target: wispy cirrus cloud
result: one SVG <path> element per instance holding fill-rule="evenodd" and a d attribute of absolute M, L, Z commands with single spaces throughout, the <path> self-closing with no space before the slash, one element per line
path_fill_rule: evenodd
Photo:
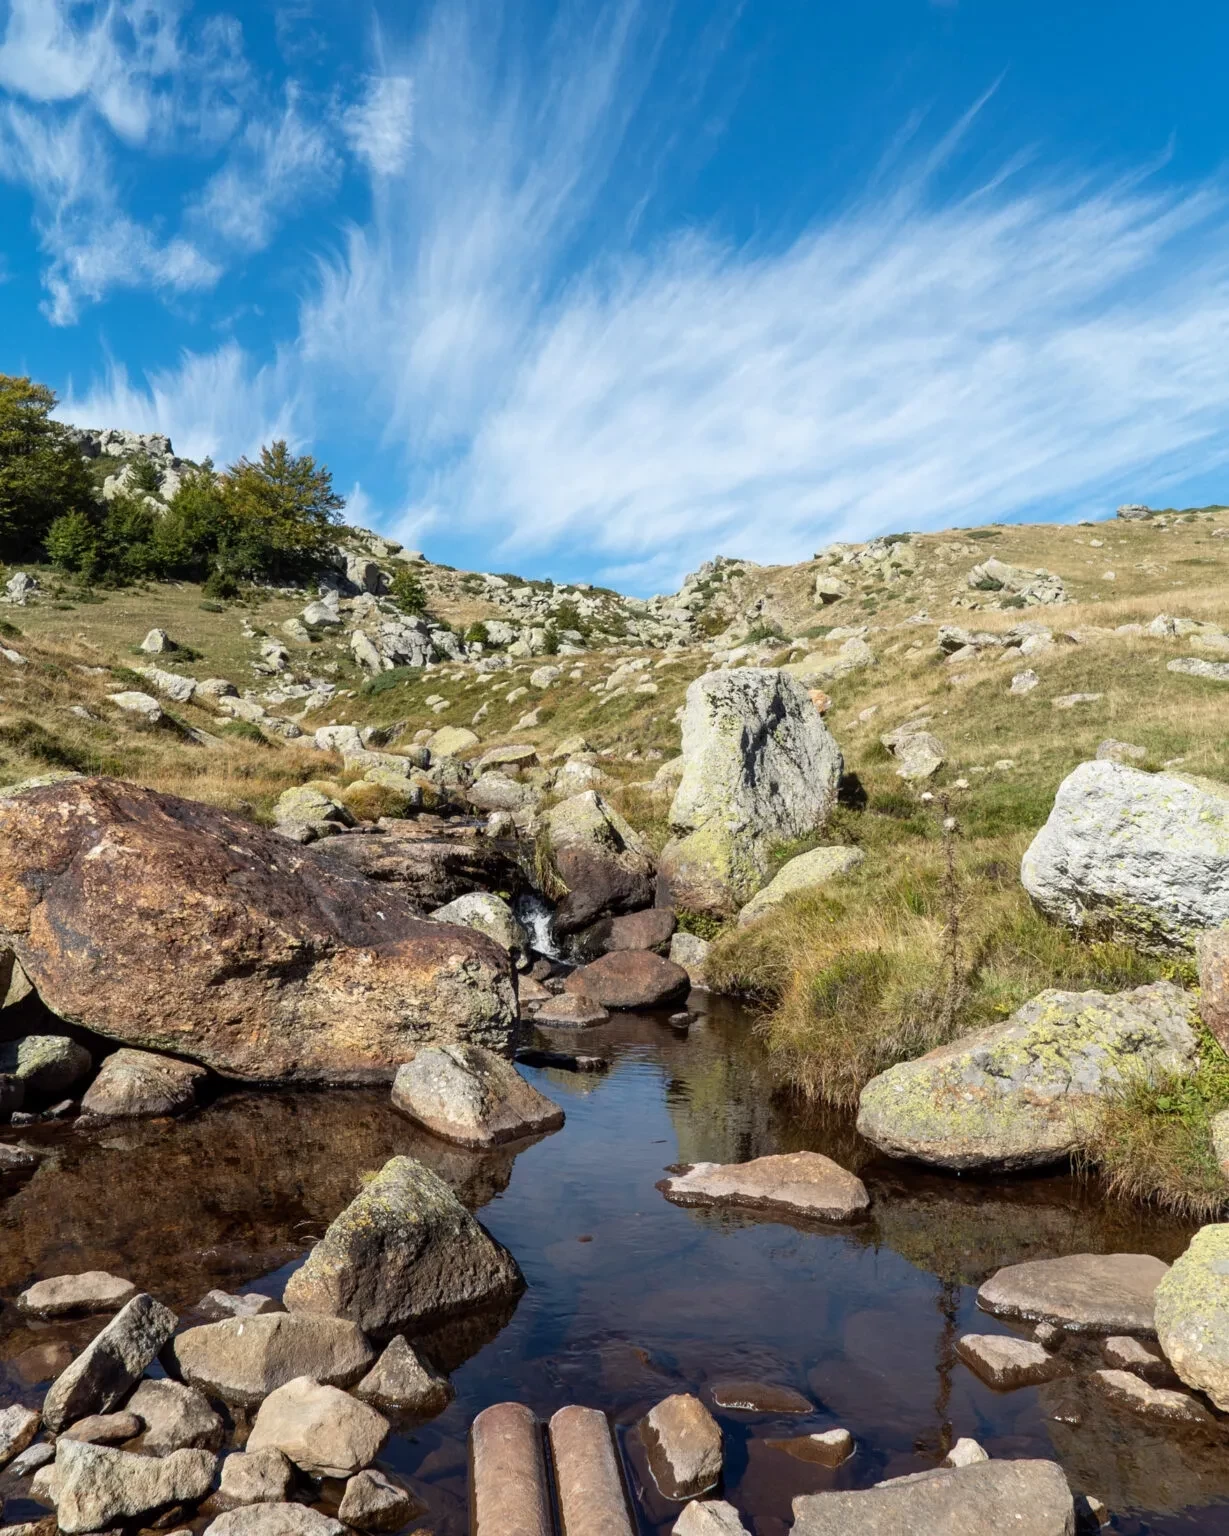
<path fill-rule="evenodd" d="M 297 207 L 321 200 L 332 188 L 340 169 L 339 157 L 324 126 L 304 111 L 299 92 L 291 85 L 279 115 L 250 121 L 235 143 L 223 167 L 211 177 L 189 210 L 190 220 L 234 249 L 249 252 L 260 250 L 270 243 L 282 218 Z"/>
<path fill-rule="evenodd" d="M 98 396 L 116 421 L 145 402 L 167 429 L 247 448 L 251 422 L 273 418 L 271 388 L 284 389 L 299 437 L 367 435 L 375 464 L 362 483 L 398 486 L 381 498 L 407 539 L 424 527 L 489 565 L 497 558 L 615 573 L 641 590 L 664 587 L 718 549 L 760 560 L 798 559 L 832 538 L 1095 507 L 1148 495 L 1229 457 L 1222 428 L 1229 405 L 1229 205 L 1225 188 L 1043 175 L 1039 154 L 956 194 L 949 191 L 960 132 L 927 152 L 917 127 L 864 197 L 801 228 L 736 243 L 714 231 L 645 219 L 628 165 L 652 166 L 662 137 L 647 88 L 663 62 L 664 12 L 628 2 L 586 27 L 574 7 L 531 52 L 484 7 L 442 0 L 416 46 L 381 66 L 384 78 L 413 83 L 414 139 L 372 169 L 372 215 L 351 227 L 302 306 L 299 328 L 268 374 L 230 349 L 225 402 L 210 399 L 199 383 L 218 360 L 195 358 L 130 397 Z M 975 138 L 981 119 L 973 111 L 960 130 Z"/>
<path fill-rule="evenodd" d="M 410 154 L 413 120 L 413 81 L 406 75 L 375 75 L 368 78 L 364 96 L 345 110 L 342 115 L 343 132 L 353 152 L 366 162 L 375 176 L 391 177 L 404 170 Z"/>
<path fill-rule="evenodd" d="M 137 386 L 122 363 L 112 363 L 105 377 L 78 391 L 70 384 L 56 414 L 63 420 L 91 426 L 121 424 L 133 430 L 168 434 L 178 454 L 198 462 L 208 457 L 221 464 L 258 451 L 261 445 L 284 437 L 296 450 L 305 447 L 304 423 L 310 418 L 293 369 L 282 356 L 263 366 L 254 365 L 239 346 L 230 342 L 213 353 L 185 355 L 178 367 L 148 372 Z"/>

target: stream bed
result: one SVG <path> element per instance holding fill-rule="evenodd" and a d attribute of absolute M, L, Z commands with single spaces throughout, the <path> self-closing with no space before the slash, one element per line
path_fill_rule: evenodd
<path fill-rule="evenodd" d="M 1151 1424 L 1108 1405 L 1080 1370 L 1069 1379 L 1001 1394 L 983 1385 L 953 1354 L 960 1333 L 1010 1331 L 975 1307 L 976 1286 L 1002 1264 L 1075 1252 L 1146 1251 L 1170 1261 L 1184 1249 L 1193 1227 L 1106 1200 L 1098 1184 L 1066 1176 L 992 1181 L 938 1177 L 873 1155 L 844 1116 L 804 1116 L 775 1097 L 743 1012 L 715 998 L 685 1036 L 654 1015 L 623 1015 L 602 1028 L 546 1042 L 611 1057 L 606 1074 L 522 1069 L 568 1116 L 560 1133 L 491 1155 L 465 1152 L 420 1133 L 393 1109 L 386 1090 L 228 1094 L 189 1119 L 82 1130 L 54 1126 L 27 1133 L 48 1155 L 34 1175 L 7 1188 L 0 1205 L 0 1294 L 7 1304 L 34 1279 L 95 1267 L 126 1276 L 193 1321 L 192 1305 L 212 1287 L 277 1294 L 305 1251 L 356 1192 L 360 1175 L 398 1153 L 420 1157 L 450 1183 L 519 1262 L 529 1286 L 510 1316 L 483 1319 L 440 1342 L 438 1363 L 451 1370 L 457 1401 L 436 1421 L 396 1431 L 380 1461 L 409 1480 L 430 1508 L 417 1527 L 444 1536 L 466 1532 L 466 1432 L 475 1413 L 492 1403 L 516 1398 L 544 1415 L 569 1402 L 599 1407 L 611 1414 L 626 1452 L 643 1532 L 668 1531 L 678 1511 L 650 1490 L 632 1426 L 662 1396 L 732 1378 L 791 1385 L 815 1403 L 812 1415 L 779 1417 L 715 1410 L 726 1436 L 726 1492 L 756 1536 L 784 1534 L 796 1493 L 859 1485 L 934 1466 L 957 1436 L 974 1436 L 993 1456 L 1057 1458 L 1076 1490 L 1101 1497 L 1120 1532 L 1201 1536 L 1229 1530 L 1229 1425 L 1219 1437 Z M 863 1177 L 873 1201 L 869 1218 L 847 1228 L 802 1228 L 755 1216 L 674 1207 L 654 1186 L 671 1164 L 737 1160 L 807 1148 L 825 1152 Z M 4 1400 L 38 1404 L 47 1382 L 104 1321 L 32 1325 L 9 1303 L 0 1311 Z M 797 1458 L 771 1442 L 840 1425 L 856 1436 L 856 1455 L 836 1472 Z M 3 1477 L 6 1524 L 43 1513 Z M 1083 1347 L 1089 1371 L 1102 1362 L 1093 1343 Z"/>

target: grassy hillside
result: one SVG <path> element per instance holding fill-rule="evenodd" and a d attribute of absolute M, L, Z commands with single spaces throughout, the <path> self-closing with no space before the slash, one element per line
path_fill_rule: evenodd
<path fill-rule="evenodd" d="M 1081 945 L 1036 916 L 1018 884 L 1019 860 L 1063 777 L 1111 738 L 1138 749 L 1137 762 L 1229 781 L 1229 684 L 1167 671 L 1174 657 L 1228 660 L 1229 511 L 1208 508 L 1136 522 L 973 529 L 899 539 L 893 564 L 860 547 L 787 568 L 720 562 L 653 607 L 683 615 L 669 649 L 620 640 L 611 633 L 644 609 L 609 596 L 608 617 L 575 653 L 524 656 L 493 672 L 466 661 L 368 675 L 353 661 L 344 633 L 290 639 L 281 626 L 303 609 L 308 593 L 253 591 L 233 603 L 208 602 L 193 585 L 152 585 L 84 597 L 43 570 L 38 601 L 4 610 L 4 645 L 26 657 L 26 666 L 0 660 L 0 780 L 10 783 L 53 767 L 110 772 L 266 816 L 280 790 L 341 767 L 309 746 L 219 721 L 211 708 L 172 705 L 162 726 L 143 727 L 106 702 L 117 687 L 149 687 L 130 670 L 148 659 L 133 652 L 149 628 L 165 628 L 184 649 L 153 661 L 197 678 L 226 677 L 257 698 L 313 678 L 329 680 L 339 692 L 298 720 L 305 733 L 324 723 L 403 724 L 402 738 L 445 724 L 472 726 L 486 746 L 528 741 L 547 753 L 578 735 L 598 754 L 623 809 L 659 845 L 667 834 L 668 793 L 650 783 L 659 763 L 678 752 L 677 712 L 689 681 L 717 664 L 770 664 L 836 656 L 850 629 L 863 630 L 878 663 L 821 685 L 848 771 L 846 802 L 818 841 L 858 843 L 867 853 L 862 870 L 825 894 L 795 897 L 765 921 L 721 935 L 713 965 L 722 985 L 756 1000 L 781 1077 L 807 1094 L 850 1105 L 867 1076 L 954 1033 L 1005 1015 L 1042 986 L 1122 988 L 1165 974 L 1192 981 L 1189 967 L 1144 958 L 1113 945 Z M 1207 1092 L 1173 1108 L 1136 1104 L 1123 1130 L 1098 1150 L 1121 1170 L 1123 1187 L 1210 1209 L 1221 1205 L 1223 1182 L 1210 1159 L 1205 1122 L 1222 1095 L 1211 1054 Z M 432 611 L 458 628 L 509 615 L 508 600 L 481 575 L 422 566 Z M 970 569 L 989 558 L 1058 576 L 1072 601 L 1037 607 L 967 584 Z M 922 715 L 944 747 L 944 767 L 916 789 L 902 781 L 880 735 Z M 1052 631 L 1031 655 L 986 644 L 950 659 L 936 643 L 941 624 L 1001 637 L 1023 623 Z M 280 679 L 252 671 L 267 636 L 286 644 L 291 667 Z M 817 576 L 837 577 L 848 594 L 819 607 L 813 593 Z M 1161 614 L 1200 622 L 1201 632 L 1165 634 Z M 1040 679 L 1029 693 L 1011 693 L 1011 677 L 1028 668 Z M 290 716 L 303 702 L 274 697 L 270 712 Z M 543 665 L 561 670 L 547 685 L 531 679 Z"/>

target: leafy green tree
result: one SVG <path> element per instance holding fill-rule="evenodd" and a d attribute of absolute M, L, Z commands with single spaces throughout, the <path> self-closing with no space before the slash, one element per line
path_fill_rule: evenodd
<path fill-rule="evenodd" d="M 158 566 L 164 574 L 184 579 L 205 581 L 216 570 L 219 551 L 228 543 L 229 515 L 226 502 L 211 463 L 207 460 L 198 470 L 187 472 L 164 514 L 157 520 L 152 539 Z"/>
<path fill-rule="evenodd" d="M 91 519 L 83 511 L 75 510 L 63 514 L 53 521 L 47 533 L 45 542 L 46 552 L 53 564 L 63 571 L 81 576 L 85 581 L 91 581 L 97 570 L 100 557 L 98 531 Z"/>
<path fill-rule="evenodd" d="M 428 600 L 426 589 L 422 581 L 408 566 L 402 565 L 393 577 L 388 594 L 403 612 L 412 616 L 421 616 L 427 612 Z"/>
<path fill-rule="evenodd" d="M 333 492 L 331 474 L 325 465 L 317 466 L 311 455 L 291 455 L 284 439 L 262 448 L 258 464 L 242 457 L 223 477 L 222 494 L 227 514 L 225 535 L 218 552 L 218 565 L 246 576 L 297 578 L 313 574 L 328 563 L 345 500 Z"/>
<path fill-rule="evenodd" d="M 61 516 L 77 512 L 88 517 L 95 503 L 92 484 L 85 461 L 66 427 L 50 418 L 57 401 L 53 391 L 25 376 L 0 375 L 0 559 L 11 560 L 39 555 L 52 524 Z"/>

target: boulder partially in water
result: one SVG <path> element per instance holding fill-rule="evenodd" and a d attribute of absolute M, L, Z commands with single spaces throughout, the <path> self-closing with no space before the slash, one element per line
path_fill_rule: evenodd
<path fill-rule="evenodd" d="M 696 1497 L 717 1485 L 723 1469 L 723 1437 L 720 1427 L 701 1401 L 692 1394 L 675 1394 L 660 1402 L 641 1420 L 638 1429 L 647 1454 L 650 1471 L 659 1490 L 666 1498 L 677 1501 Z"/>
<path fill-rule="evenodd" d="M 513 1256 L 489 1235 L 438 1176 L 411 1157 L 393 1157 L 336 1219 L 286 1285 L 284 1299 L 292 1314 L 316 1314 L 345 1319 L 378 1336 L 425 1327 L 473 1310 L 505 1301 L 521 1292 L 525 1283 Z"/>
<path fill-rule="evenodd" d="M 225 811 L 111 779 L 76 779 L 25 791 L 0 803 L 0 943 L 9 943 L 43 1001 L 59 1016 L 122 1043 L 187 1058 L 239 1079 L 350 1082 L 387 1080 L 410 1049 L 437 1040 L 470 1040 L 507 1053 L 516 1012 L 514 985 L 507 953 L 473 930 L 420 921 L 405 898 Z"/>
<path fill-rule="evenodd" d="M 191 1109 L 196 1103 L 198 1088 L 208 1075 L 203 1067 L 152 1052 L 123 1048 L 106 1057 L 95 1080 L 83 1096 L 81 1108 L 84 1115 L 100 1119 L 169 1116 Z"/>
<path fill-rule="evenodd" d="M 691 988 L 689 974 L 679 965 L 651 951 L 630 949 L 611 952 L 571 973 L 564 984 L 566 992 L 591 999 L 605 1008 L 624 1009 L 655 1008 L 684 999 Z"/>
<path fill-rule="evenodd" d="M 861 1092 L 857 1130 L 886 1153 L 956 1170 L 1016 1170 L 1049 1165 L 1078 1149 L 1101 1099 L 1130 1078 L 1193 1071 L 1198 1055 L 1190 998 L 1172 983 L 1158 982 L 1119 994 L 1044 991 L 1007 1019 L 940 1047 L 915 1061 L 898 1064 L 871 1080 Z"/>
<path fill-rule="evenodd" d="M 1188 1385 L 1206 1392 L 1218 1409 L 1229 1412 L 1229 1222 L 1204 1226 L 1156 1287 L 1155 1316 L 1158 1342 L 1179 1378 Z"/>
<path fill-rule="evenodd" d="M 463 1146 L 482 1148 L 559 1129 L 564 1123 L 564 1112 L 526 1081 L 509 1061 L 476 1045 L 450 1045 L 424 1048 L 397 1070 L 391 1097 L 397 1108 L 435 1135 Z"/>
<path fill-rule="evenodd" d="M 454 1391 L 448 1379 L 435 1371 L 401 1335 L 395 1335 L 373 1367 L 354 1389 L 355 1395 L 381 1409 L 411 1414 L 424 1419 L 441 1414 L 453 1399 Z"/>
<path fill-rule="evenodd" d="M 858 1491 L 832 1491 L 795 1497 L 793 1536 L 938 1536 L 981 1536 L 990 1531 L 1011 1531 L 1014 1536 L 1073 1536 L 1075 1529 L 1074 1501 L 1062 1470 L 1055 1462 L 1040 1460 L 992 1460 L 965 1467 L 943 1468 L 895 1479 Z"/>

